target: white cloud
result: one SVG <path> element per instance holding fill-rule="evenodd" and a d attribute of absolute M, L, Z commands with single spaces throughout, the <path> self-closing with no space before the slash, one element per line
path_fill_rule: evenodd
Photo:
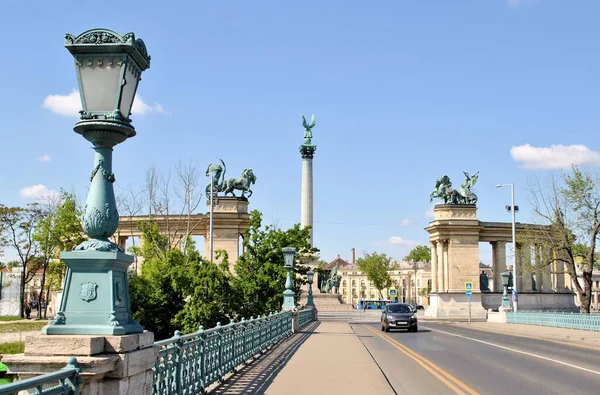
<path fill-rule="evenodd" d="M 409 220 L 411 219 L 405 218 L 400 222 L 401 227 L 402 226 L 406 226 L 412 223 L 413 221 Z"/>
<path fill-rule="evenodd" d="M 46 154 L 43 155 L 38 158 L 40 162 L 47 162 L 51 161 L 51 159 L 50 155 Z"/>
<path fill-rule="evenodd" d="M 74 89 L 69 95 L 50 95 L 45 98 L 42 107 L 46 108 L 59 115 L 70 117 L 78 117 L 81 109 L 81 102 L 79 92 Z M 139 95 L 136 95 L 132 108 L 132 114 L 142 116 L 152 112 L 163 114 L 169 114 L 160 104 L 155 102 L 151 105 L 147 104 Z"/>
<path fill-rule="evenodd" d="M 38 184 L 23 188 L 19 192 L 20 196 L 24 198 L 29 199 L 35 200 L 39 202 L 47 202 L 54 201 L 60 198 L 60 193 L 54 190 L 48 189 L 45 185 L 41 184 Z"/>
<path fill-rule="evenodd" d="M 416 241 L 406 240 L 399 236 L 393 236 L 389 238 L 389 243 L 395 245 L 399 245 L 412 246 L 417 244 Z"/>
<path fill-rule="evenodd" d="M 45 98 L 42 107 L 50 110 L 53 112 L 62 116 L 68 116 L 77 117 L 78 113 L 81 109 L 81 104 L 80 97 L 79 93 L 74 89 L 70 94 L 66 95 L 50 95 Z"/>
<path fill-rule="evenodd" d="M 522 162 L 523 167 L 533 169 L 551 169 L 566 168 L 572 165 L 583 165 L 587 164 L 600 163 L 600 153 L 591 150 L 584 145 L 571 145 L 567 146 L 561 145 L 552 145 L 549 147 L 534 147 L 529 144 L 525 144 L 520 146 L 513 146 L 510 151 L 514 160 L 518 162 Z"/>

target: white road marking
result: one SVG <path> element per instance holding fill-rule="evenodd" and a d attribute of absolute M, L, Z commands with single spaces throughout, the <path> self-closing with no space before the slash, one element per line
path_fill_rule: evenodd
<path fill-rule="evenodd" d="M 586 368 L 561 361 L 546 357 L 536 354 L 530 353 L 500 345 L 477 339 L 462 335 L 452 333 L 441 330 L 423 326 L 429 330 L 446 334 L 452 336 L 466 339 L 484 344 L 502 349 L 529 356 L 552 362 L 587 372 L 593 374 L 600 375 L 600 371 L 596 371 Z"/>

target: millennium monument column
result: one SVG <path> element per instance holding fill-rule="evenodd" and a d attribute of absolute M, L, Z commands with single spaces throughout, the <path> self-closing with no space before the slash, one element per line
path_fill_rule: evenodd
<path fill-rule="evenodd" d="M 313 246 L 313 173 L 312 162 L 317 146 L 312 144 L 312 129 L 315 125 L 315 117 L 313 114 L 310 125 L 307 123 L 305 117 L 302 115 L 304 131 L 304 142 L 299 148 L 302 158 L 302 181 L 301 204 L 301 227 L 311 226 L 309 243 Z"/>

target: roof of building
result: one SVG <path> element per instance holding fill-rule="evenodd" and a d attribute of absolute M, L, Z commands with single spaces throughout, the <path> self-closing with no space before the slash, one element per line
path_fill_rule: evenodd
<path fill-rule="evenodd" d="M 339 254 L 338 257 L 332 261 L 323 268 L 323 270 L 331 270 L 335 267 L 342 268 L 344 268 L 351 264 L 350 263 L 341 258 Z"/>

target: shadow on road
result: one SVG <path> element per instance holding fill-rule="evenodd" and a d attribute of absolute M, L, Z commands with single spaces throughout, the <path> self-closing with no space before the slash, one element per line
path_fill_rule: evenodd
<path fill-rule="evenodd" d="M 221 395 L 248 394 L 263 394 L 278 374 L 292 357 L 301 345 L 312 335 L 314 331 L 320 324 L 320 322 L 312 322 L 295 335 L 272 348 L 255 360 L 239 369 L 236 374 L 232 375 L 222 383 L 207 392 L 210 394 Z"/>

